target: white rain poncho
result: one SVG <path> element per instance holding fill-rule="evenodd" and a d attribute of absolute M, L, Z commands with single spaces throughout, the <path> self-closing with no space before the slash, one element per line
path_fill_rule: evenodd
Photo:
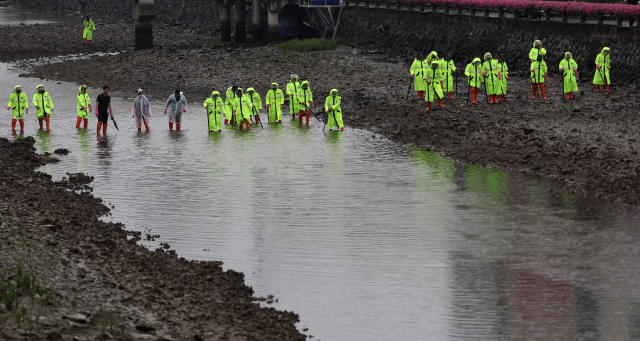
<path fill-rule="evenodd" d="M 172 123 L 181 124 L 181 118 L 183 113 L 183 109 L 186 107 L 187 103 L 186 97 L 183 95 L 181 95 L 179 100 L 176 99 L 175 94 L 172 94 L 169 98 L 165 106 L 168 110 L 169 118 L 169 122 Z"/>
<path fill-rule="evenodd" d="M 136 124 L 137 128 L 141 128 L 142 120 L 148 121 L 151 116 L 151 110 L 149 102 L 145 95 L 138 95 L 135 99 L 133 105 L 133 115 L 136 120 Z"/>

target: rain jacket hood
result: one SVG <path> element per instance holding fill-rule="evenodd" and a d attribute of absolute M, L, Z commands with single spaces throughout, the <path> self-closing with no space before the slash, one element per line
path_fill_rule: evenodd
<path fill-rule="evenodd" d="M 337 93 L 339 91 L 337 89 L 333 89 L 330 91 L 330 95 L 332 96 L 334 91 Z M 337 94 L 335 95 L 337 96 Z"/>
<path fill-rule="evenodd" d="M 534 40 L 533 47 L 534 48 L 536 48 L 536 46 L 538 42 L 542 45 L 542 42 L 540 40 L 536 40 L 535 42 Z"/>
<path fill-rule="evenodd" d="M 248 88 L 247 91 L 248 94 L 250 91 L 254 91 L 255 93 L 255 89 L 253 88 Z"/>
<path fill-rule="evenodd" d="M 216 93 L 219 97 L 220 95 L 221 94 L 217 91 L 213 91 L 211 95 L 212 99 Z"/>
<path fill-rule="evenodd" d="M 17 85 L 14 87 L 14 91 L 18 90 L 19 87 L 21 91 L 22 86 L 21 85 Z"/>
<path fill-rule="evenodd" d="M 484 58 L 486 60 L 490 58 L 493 59 L 491 54 L 492 53 L 489 52 L 485 53 Z"/>
<path fill-rule="evenodd" d="M 479 58 L 474 58 L 472 62 L 473 66 L 474 65 L 477 63 L 481 63 L 481 59 Z"/>
<path fill-rule="evenodd" d="M 610 48 L 608 47 L 604 47 L 601 52 L 602 53 L 604 54 L 605 51 L 610 51 Z"/>
<path fill-rule="evenodd" d="M 309 82 L 307 81 L 303 81 L 301 84 L 302 87 L 306 86 L 305 85 L 305 83 L 308 87 L 309 86 Z"/>
<path fill-rule="evenodd" d="M 276 87 L 277 88 L 280 86 L 276 83 L 271 83 L 272 89 L 274 84 Z"/>

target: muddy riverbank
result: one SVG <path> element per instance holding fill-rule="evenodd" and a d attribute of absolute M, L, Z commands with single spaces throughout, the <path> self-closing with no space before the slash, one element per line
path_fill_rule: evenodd
<path fill-rule="evenodd" d="M 305 336 L 296 331 L 297 314 L 260 307 L 259 302 L 267 300 L 254 297 L 252 289 L 245 284 L 243 274 L 221 268 L 222 262 L 197 262 L 178 257 L 167 245 L 152 251 L 135 243 L 141 238 L 154 238 L 123 230 L 123 224 L 102 222 L 98 218 L 108 213 L 110 208 L 99 199 L 92 196 L 89 184 L 93 179 L 78 173 L 57 182 L 52 181 L 50 176 L 34 170 L 44 162 L 56 162 L 55 157 L 63 158 L 68 156 L 37 155 L 33 146 L 35 139 L 29 137 L 12 142 L 0 138 L 0 288 L 0 338 L 4 340 L 95 340 L 304 340 Z"/>
<path fill-rule="evenodd" d="M 99 88 L 107 83 L 117 95 L 132 98 L 138 87 L 144 88 L 151 99 L 163 101 L 175 88 L 180 88 L 196 108 L 213 90 L 224 91 L 234 82 L 245 88 L 254 87 L 263 97 L 271 82 L 278 82 L 283 89 L 290 74 L 295 73 L 303 79 L 309 80 L 315 95 L 315 106 L 321 105 L 329 89 L 338 88 L 343 96 L 346 122 L 349 126 L 372 130 L 399 142 L 413 144 L 440 151 L 455 159 L 471 163 L 524 172 L 563 180 L 569 190 L 581 195 L 598 197 L 631 204 L 640 204 L 640 184 L 636 170 L 639 135 L 636 105 L 638 98 L 637 87 L 633 85 L 615 85 L 610 93 L 596 93 L 590 75 L 583 74 L 577 98 L 569 102 L 561 99 L 561 86 L 556 76 L 550 75 L 546 101 L 532 100 L 529 81 L 514 69 L 510 76 L 508 102 L 490 106 L 485 103 L 478 106 L 466 105 L 464 80 L 460 77 L 458 99 L 445 99 L 446 108 L 437 108 L 429 113 L 425 112 L 426 103 L 414 100 L 405 101 L 408 82 L 408 67 L 404 65 L 371 62 L 351 55 L 350 50 L 303 53 L 281 52 L 273 45 L 259 47 L 207 45 L 195 48 L 131 51 L 112 56 L 93 57 L 81 62 L 70 61 L 36 66 L 29 63 L 18 63 L 27 70 L 25 76 L 83 83 Z M 479 101 L 484 102 L 484 95 L 480 95 Z M 458 68 L 465 65 L 457 61 Z"/>

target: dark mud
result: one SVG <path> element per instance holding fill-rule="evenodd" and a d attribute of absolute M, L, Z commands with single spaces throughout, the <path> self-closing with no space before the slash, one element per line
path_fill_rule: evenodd
<path fill-rule="evenodd" d="M 304 340 L 305 336 L 299 333 L 294 325 L 298 320 L 297 314 L 261 307 L 257 302 L 265 299 L 254 297 L 252 289 L 244 284 L 244 275 L 231 270 L 223 271 L 220 262 L 194 262 L 180 258 L 166 246 L 153 251 L 137 244 L 141 235 L 123 230 L 123 225 L 103 222 L 97 218 L 109 214 L 109 207 L 91 195 L 89 183 L 94 179 L 81 174 L 73 174 L 59 182 L 53 182 L 49 175 L 35 171 L 43 162 L 43 156 L 35 154 L 34 138 L 29 137 L 11 142 L 0 138 L 0 288 L 17 287 L 18 301 L 8 308 L 6 289 L 0 290 L 0 339 L 5 340 L 237 340 Z"/>
<path fill-rule="evenodd" d="M 70 54 L 104 52 L 113 52 L 134 49 L 134 26 L 132 20 L 122 19 L 116 19 L 112 17 L 97 16 L 92 18 L 96 25 L 92 45 L 85 45 L 82 38 L 83 27 L 82 18 L 78 16 L 78 25 L 53 24 L 9 26 L 0 26 L 0 61 L 4 62 L 43 57 L 56 56 Z M 207 44 L 213 35 L 212 29 L 198 28 L 182 25 L 171 25 L 157 22 L 154 26 L 154 46 L 160 49 L 191 48 L 198 48 Z"/>

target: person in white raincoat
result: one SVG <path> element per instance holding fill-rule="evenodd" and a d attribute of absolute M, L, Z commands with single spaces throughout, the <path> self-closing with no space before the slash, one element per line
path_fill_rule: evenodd
<path fill-rule="evenodd" d="M 170 130 L 173 130 L 173 124 L 176 123 L 176 130 L 180 132 L 181 118 L 183 113 L 186 113 L 187 109 L 187 101 L 185 97 L 180 90 L 176 89 L 174 94 L 170 96 L 166 104 L 165 109 L 165 116 L 169 110 L 169 126 Z"/>
<path fill-rule="evenodd" d="M 141 128 L 143 121 L 147 132 L 150 130 L 148 123 L 149 119 L 151 116 L 151 111 L 149 102 L 144 93 L 142 89 L 138 89 L 138 95 L 135 99 L 133 104 L 132 115 L 136 120 L 136 126 L 139 132 L 141 132 Z"/>

